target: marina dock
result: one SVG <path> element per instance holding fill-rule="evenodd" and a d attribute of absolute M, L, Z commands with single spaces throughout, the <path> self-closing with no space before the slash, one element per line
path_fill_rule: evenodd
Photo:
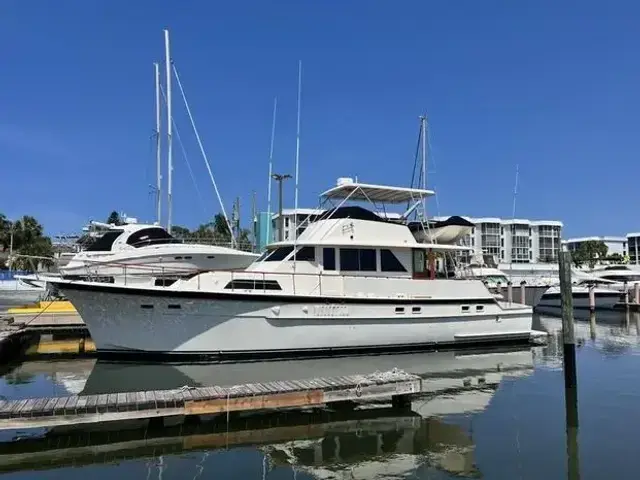
<path fill-rule="evenodd" d="M 422 380 L 419 376 L 396 370 L 364 376 L 351 376 L 249 384 L 221 387 L 183 388 L 172 390 L 122 393 L 94 395 L 38 398 L 0 402 L 0 430 L 61 426 L 144 419 L 159 419 L 239 412 L 249 412 L 316 407 L 339 403 L 390 400 L 395 407 L 407 404 L 409 396 L 423 392 Z"/>

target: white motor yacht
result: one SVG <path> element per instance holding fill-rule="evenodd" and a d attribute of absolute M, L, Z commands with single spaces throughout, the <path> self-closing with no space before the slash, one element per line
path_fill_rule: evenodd
<path fill-rule="evenodd" d="M 204 271 L 243 269 L 250 265 L 258 256 L 257 254 L 219 246 L 199 244 L 187 244 L 169 234 L 165 229 L 157 225 L 131 223 L 119 226 L 108 225 L 104 233 L 86 249 L 78 253 L 65 265 L 59 268 L 60 276 L 68 279 L 98 281 L 121 284 L 151 284 L 165 286 L 180 278 L 185 278 Z"/>
<path fill-rule="evenodd" d="M 341 200 L 340 205 L 309 225 L 295 241 L 271 244 L 263 255 L 243 271 L 213 271 L 178 280 L 170 286 L 98 283 L 81 280 L 51 279 L 53 283 L 71 300 L 87 325 L 99 352 L 216 355 L 289 353 L 343 350 L 380 349 L 447 344 L 492 343 L 503 341 L 528 341 L 532 333 L 532 309 L 524 305 L 499 302 L 480 280 L 435 279 L 435 254 L 467 248 L 418 242 L 406 224 L 390 221 L 362 207 L 343 207 L 346 200 L 405 205 L 433 194 L 430 190 L 362 184 L 343 178 L 339 184 L 322 195 L 325 200 Z"/>

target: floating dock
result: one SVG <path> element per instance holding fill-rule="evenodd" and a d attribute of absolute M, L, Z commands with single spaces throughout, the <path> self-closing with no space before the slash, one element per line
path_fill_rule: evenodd
<path fill-rule="evenodd" d="M 105 422 L 217 414 L 317 407 L 338 403 L 389 400 L 396 406 L 407 404 L 410 396 L 422 392 L 422 380 L 419 376 L 400 371 L 394 370 L 383 373 L 292 381 L 283 381 L 219 387 L 183 388 L 172 390 L 122 393 L 80 396 L 50 397 L 8 401 L 0 401 L 0 430 L 100 423 Z"/>

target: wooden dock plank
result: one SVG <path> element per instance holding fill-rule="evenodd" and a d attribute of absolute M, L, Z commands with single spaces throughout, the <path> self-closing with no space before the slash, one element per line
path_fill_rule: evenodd
<path fill-rule="evenodd" d="M 117 401 L 118 397 L 116 396 L 119 394 L 112 393 L 108 394 L 106 408 L 107 408 L 107 412 L 110 412 L 117 411 Z"/>
<path fill-rule="evenodd" d="M 23 399 L 25 400 L 20 400 L 13 402 L 12 407 L 10 413 L 11 413 L 11 417 L 18 417 L 20 410 L 30 401 L 27 399 Z M 46 398 L 45 401 L 46 403 Z"/>
<path fill-rule="evenodd" d="M 27 403 L 26 403 L 20 411 L 20 415 L 23 416 L 28 416 L 32 415 L 33 409 L 33 408 L 38 400 L 36 399 L 28 399 Z"/>
<path fill-rule="evenodd" d="M 108 398 L 108 394 L 99 394 L 97 400 L 96 407 L 97 413 L 106 413 L 107 411 Z"/>
<path fill-rule="evenodd" d="M 64 413 L 65 407 L 68 401 L 69 401 L 69 397 L 59 397 L 53 409 L 53 415 L 63 415 Z"/>
<path fill-rule="evenodd" d="M 69 397 L 69 399 L 65 405 L 65 409 L 64 414 L 67 415 L 73 415 L 77 414 L 75 408 L 77 403 L 78 397 L 72 396 L 73 397 Z"/>
<path fill-rule="evenodd" d="M 126 393 L 118 393 L 117 396 L 117 401 L 116 410 L 119 411 L 128 411 L 130 407 L 127 397 Z"/>
<path fill-rule="evenodd" d="M 86 408 L 87 412 L 97 412 L 97 405 L 98 395 L 89 395 L 85 397 L 86 399 Z"/>
<path fill-rule="evenodd" d="M 58 400 L 58 398 L 57 397 L 53 397 L 48 399 L 44 407 L 43 408 L 43 414 L 46 415 L 53 415 L 54 411 L 54 408 Z"/>

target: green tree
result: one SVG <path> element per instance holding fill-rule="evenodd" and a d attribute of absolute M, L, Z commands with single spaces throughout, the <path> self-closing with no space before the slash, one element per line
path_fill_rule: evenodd
<path fill-rule="evenodd" d="M 606 258 L 607 260 L 617 264 L 622 264 L 624 259 L 623 260 L 623 256 L 619 253 L 616 252 L 611 254 Z"/>
<path fill-rule="evenodd" d="M 116 225 L 122 225 L 123 223 L 122 219 L 117 211 L 112 211 L 109 216 L 106 222 L 106 223 Z"/>
<path fill-rule="evenodd" d="M 230 244 L 232 238 L 232 234 L 227 223 L 223 214 L 219 213 L 215 215 L 213 224 L 213 228 L 215 239 L 225 243 L 229 242 Z"/>
<path fill-rule="evenodd" d="M 172 235 L 178 238 L 187 238 L 191 236 L 191 232 L 188 228 L 176 225 L 172 227 Z"/>
<path fill-rule="evenodd" d="M 590 268 L 594 268 L 598 261 L 604 260 L 607 256 L 608 248 L 603 241 L 590 240 L 588 241 L 581 242 L 578 248 L 572 252 L 572 257 L 574 264 L 578 267 L 584 264 L 588 264 Z"/>
<path fill-rule="evenodd" d="M 13 224 L 7 218 L 4 214 L 0 213 L 0 243 L 1 251 L 3 252 L 8 250 L 10 246 L 11 236 L 11 231 Z"/>
<path fill-rule="evenodd" d="M 47 267 L 53 265 L 53 246 L 50 238 L 44 235 L 43 227 L 34 217 L 26 215 L 13 224 L 13 249 L 14 257 L 10 259 L 11 268 L 29 270 L 34 270 L 38 265 Z M 42 257 L 38 259 L 25 258 L 28 257 Z"/>

